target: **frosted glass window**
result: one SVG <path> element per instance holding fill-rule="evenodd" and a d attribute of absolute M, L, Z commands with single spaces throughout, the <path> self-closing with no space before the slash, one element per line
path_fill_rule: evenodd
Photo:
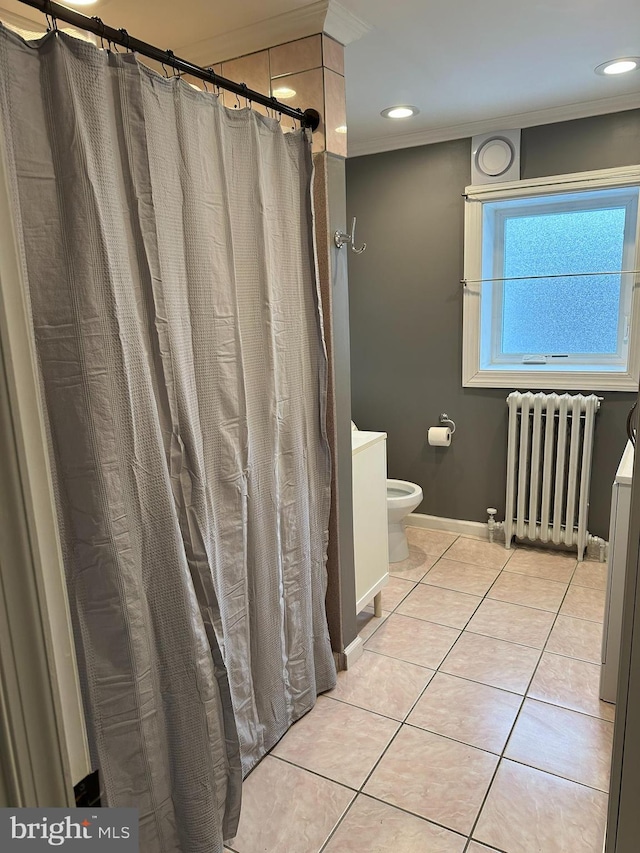
<path fill-rule="evenodd" d="M 614 207 L 528 215 L 508 216 L 504 219 L 503 245 L 502 332 L 501 349 L 503 353 L 559 355 L 584 354 L 616 354 L 619 346 L 621 274 L 553 278 L 562 273 L 603 273 L 622 269 L 627 207 Z M 548 278 L 507 280 L 511 277 L 548 276 Z"/>
<path fill-rule="evenodd" d="M 463 302 L 462 382 L 465 387 L 635 391 L 640 380 L 640 166 L 465 188 L 465 252 Z"/>

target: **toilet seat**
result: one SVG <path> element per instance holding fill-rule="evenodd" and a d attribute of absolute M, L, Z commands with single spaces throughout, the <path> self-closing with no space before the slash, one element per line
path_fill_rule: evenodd
<path fill-rule="evenodd" d="M 406 481 L 391 479 L 387 479 L 387 504 L 395 509 L 399 509 L 413 505 L 416 506 L 416 497 L 422 499 L 422 489 L 418 485 Z"/>
<path fill-rule="evenodd" d="M 420 504 L 423 498 L 422 488 L 418 485 L 407 481 L 387 479 L 387 505 L 389 540 L 389 559 L 391 563 L 402 561 L 407 558 L 409 554 L 408 545 L 404 531 L 403 524 L 403 519 Z"/>

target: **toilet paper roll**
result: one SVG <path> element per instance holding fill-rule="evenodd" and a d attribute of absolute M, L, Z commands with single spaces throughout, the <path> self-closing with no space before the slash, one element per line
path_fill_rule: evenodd
<path fill-rule="evenodd" d="M 428 431 L 428 444 L 434 446 L 450 446 L 452 433 L 450 427 L 431 427 Z"/>

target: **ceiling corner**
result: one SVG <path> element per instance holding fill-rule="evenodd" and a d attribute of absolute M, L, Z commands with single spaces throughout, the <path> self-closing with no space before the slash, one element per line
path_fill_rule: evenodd
<path fill-rule="evenodd" d="M 182 52 L 193 62 L 203 65 L 208 65 L 242 56 L 312 35 L 323 31 L 330 0 L 315 0 L 317 1 L 296 8 L 290 11 L 257 21 L 249 25 L 217 35 L 190 45 L 182 46 Z"/>
<path fill-rule="evenodd" d="M 208 65 L 227 60 L 319 33 L 324 32 L 342 44 L 348 44 L 360 38 L 373 28 L 334 0 L 316 0 L 291 10 L 234 30 L 229 31 L 180 48 L 190 61 L 203 65 Z"/>
<path fill-rule="evenodd" d="M 361 38 L 373 29 L 371 25 L 355 15 L 335 0 L 328 0 L 324 27 L 324 32 L 342 44 L 346 45 Z"/>

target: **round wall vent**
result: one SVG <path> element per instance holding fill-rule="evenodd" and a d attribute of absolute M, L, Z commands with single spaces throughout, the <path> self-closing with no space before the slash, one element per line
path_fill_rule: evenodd
<path fill-rule="evenodd" d="M 520 179 L 520 148 L 521 132 L 518 128 L 510 130 L 499 130 L 478 135 L 472 137 L 471 158 L 471 185 L 481 185 L 491 183 L 500 183 L 516 181 Z"/>
<path fill-rule="evenodd" d="M 515 150 L 511 142 L 507 139 L 501 136 L 497 136 L 488 139 L 477 149 L 476 156 L 476 168 L 483 174 L 489 177 L 498 177 L 503 175 L 510 169 L 514 162 L 515 156 Z"/>

